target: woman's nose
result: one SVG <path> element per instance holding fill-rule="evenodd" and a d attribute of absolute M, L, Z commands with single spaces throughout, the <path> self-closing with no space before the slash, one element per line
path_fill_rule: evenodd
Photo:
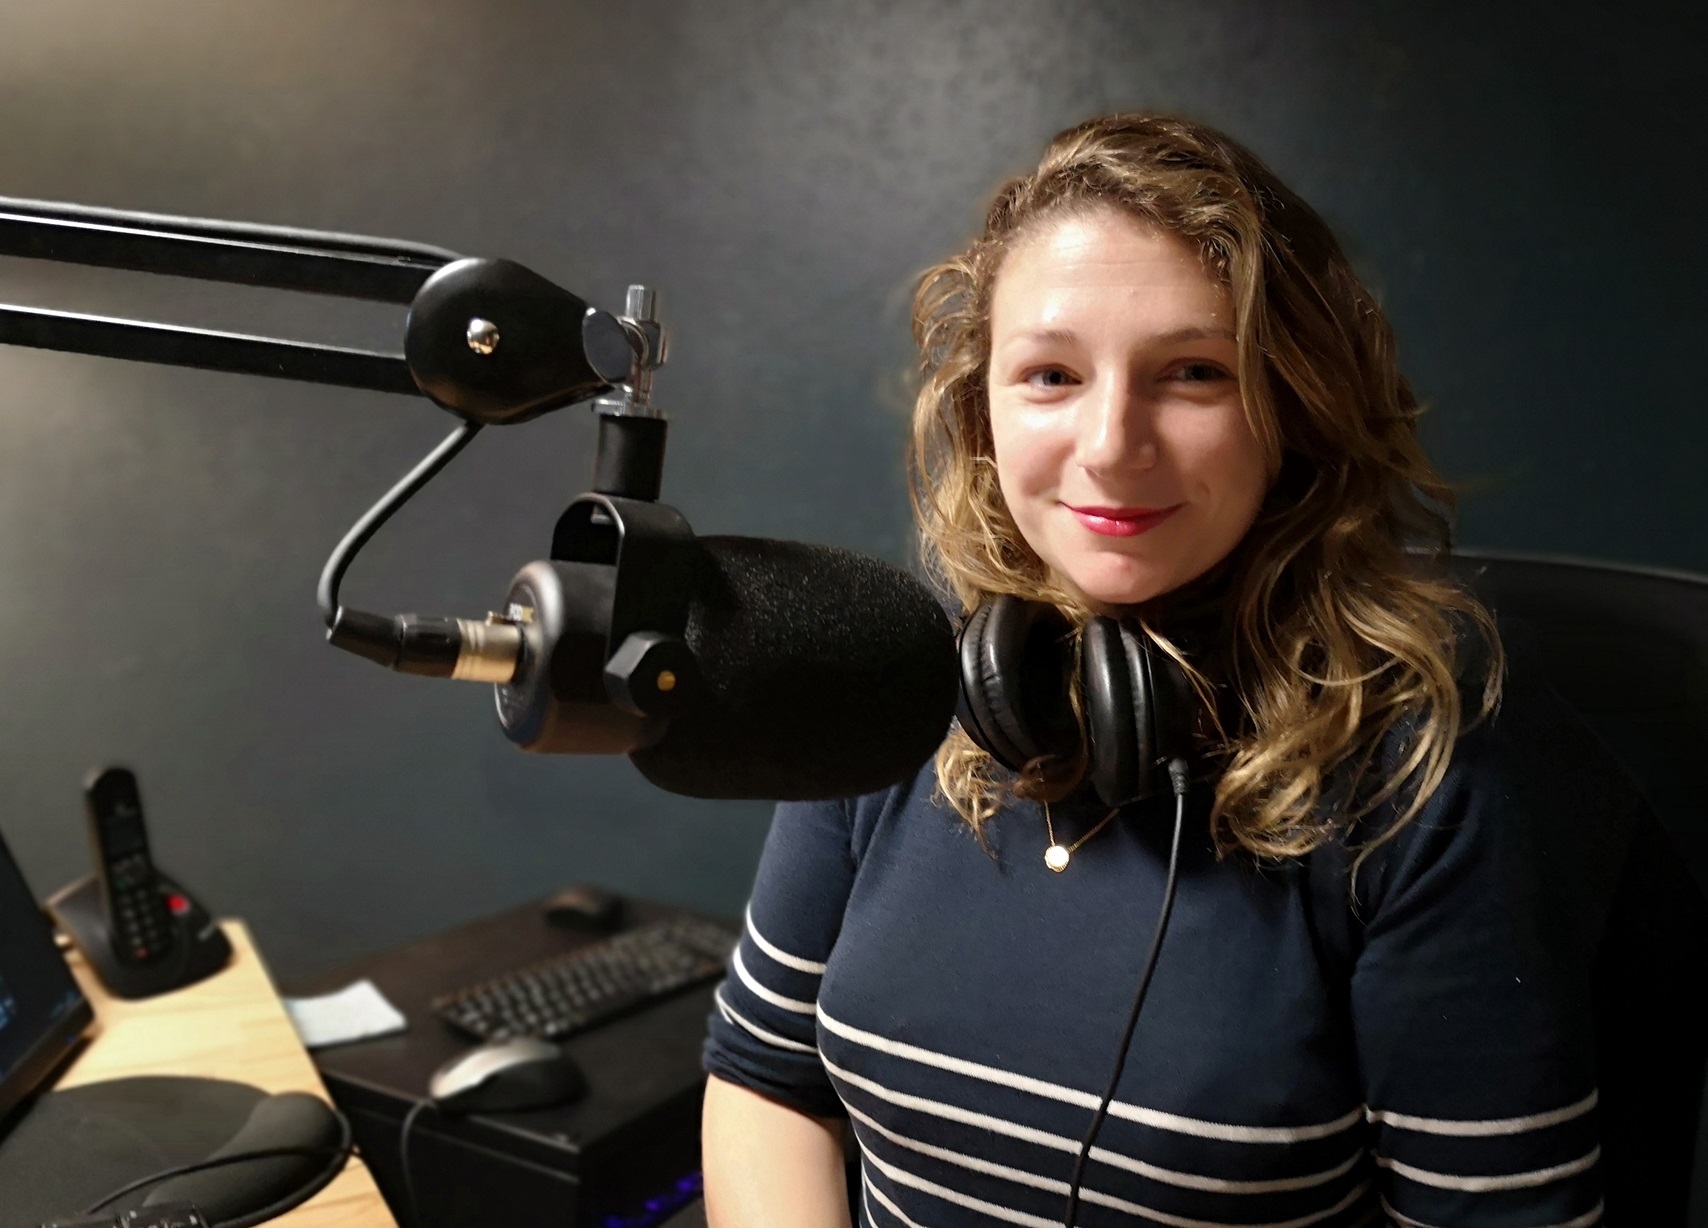
<path fill-rule="evenodd" d="M 1109 377 L 1098 382 L 1081 401 L 1078 414 L 1076 450 L 1078 463 L 1090 472 L 1107 472 L 1141 470 L 1153 467 L 1159 458 L 1153 410 L 1129 377 Z"/>

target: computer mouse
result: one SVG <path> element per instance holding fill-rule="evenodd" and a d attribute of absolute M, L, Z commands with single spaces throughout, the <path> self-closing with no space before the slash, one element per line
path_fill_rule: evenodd
<path fill-rule="evenodd" d="M 601 933 L 612 933 L 620 927 L 624 916 L 624 901 L 620 895 L 589 885 L 577 885 L 561 890 L 545 902 L 544 913 L 548 922 L 565 927 Z"/>
<path fill-rule="evenodd" d="M 451 1059 L 432 1074 L 427 1091 L 439 1109 L 454 1113 L 513 1111 L 570 1104 L 582 1098 L 588 1091 L 587 1079 L 578 1064 L 557 1044 L 526 1036 L 485 1043 Z"/>

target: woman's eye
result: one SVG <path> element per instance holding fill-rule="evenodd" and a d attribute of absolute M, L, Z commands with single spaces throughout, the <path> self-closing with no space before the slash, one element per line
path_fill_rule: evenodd
<path fill-rule="evenodd" d="M 1026 376 L 1026 382 L 1033 387 L 1041 389 L 1057 389 L 1069 386 L 1074 382 L 1072 376 L 1061 368 L 1051 367 L 1033 371 Z"/>
<path fill-rule="evenodd" d="M 1207 382 L 1230 378 L 1227 372 L 1216 364 L 1205 362 L 1188 363 L 1177 370 L 1177 377 L 1190 382 Z"/>

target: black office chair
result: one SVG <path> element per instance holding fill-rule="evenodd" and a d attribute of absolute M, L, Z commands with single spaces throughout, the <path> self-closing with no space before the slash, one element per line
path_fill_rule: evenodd
<path fill-rule="evenodd" d="M 1644 790 L 1660 822 L 1635 840 L 1626 891 L 1615 907 L 1601 969 L 1598 1011 L 1602 1141 L 1608 1224 L 1708 1225 L 1708 1130 L 1699 1130 L 1708 1053 L 1708 1019 L 1699 1003 L 1708 993 L 1708 913 L 1708 806 L 1701 800 L 1698 767 L 1708 760 L 1708 577 L 1578 560 L 1464 550 L 1454 555 L 1454 572 L 1495 611 L 1514 655 L 1522 653 L 1598 732 Z"/>

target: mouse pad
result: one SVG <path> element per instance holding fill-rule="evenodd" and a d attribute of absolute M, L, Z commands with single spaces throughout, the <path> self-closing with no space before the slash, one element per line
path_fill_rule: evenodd
<path fill-rule="evenodd" d="M 92 1202 L 143 1176 L 203 1160 L 226 1145 L 252 1121 L 260 1104 L 272 1098 L 259 1087 L 225 1080 L 152 1076 L 112 1080 L 49 1093 L 34 1103 L 0 1144 L 0 1228 L 34 1228 L 43 1221 L 79 1217 Z M 276 1174 L 241 1210 L 225 1197 L 225 1208 L 203 1207 L 215 1224 L 259 1223 L 249 1208 L 270 1217 L 311 1196 L 335 1176 L 344 1160 L 298 1157 L 292 1161 L 296 1172 L 281 1190 Z M 148 1187 L 117 1201 L 107 1209 L 113 1214 L 142 1204 L 155 1187 Z M 300 1145 L 321 1146 L 324 1136 L 302 1139 Z M 265 1167 L 261 1163 L 222 1170 L 232 1178 L 244 1167 Z M 298 1145 L 296 1140 L 268 1140 L 265 1145 Z M 170 1184 L 182 1190 L 186 1177 Z"/>

